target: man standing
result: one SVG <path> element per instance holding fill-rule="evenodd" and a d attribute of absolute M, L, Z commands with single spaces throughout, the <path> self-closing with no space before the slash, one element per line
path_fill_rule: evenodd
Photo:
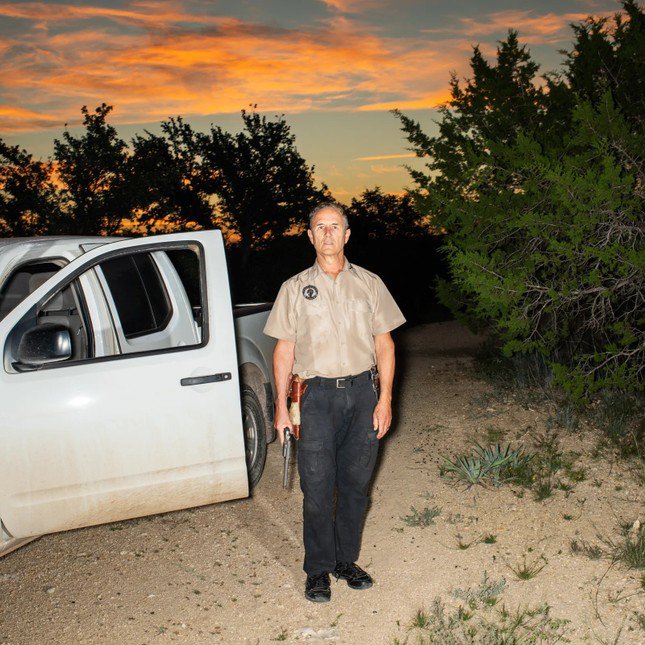
<path fill-rule="evenodd" d="M 369 484 L 376 460 L 379 440 L 388 432 L 392 420 L 391 401 L 395 362 L 394 345 L 390 332 L 406 321 L 380 277 L 347 261 L 343 250 L 350 236 L 347 217 L 337 204 L 323 203 L 310 213 L 308 236 L 316 251 L 316 261 L 312 267 L 289 279 L 282 285 L 264 330 L 266 334 L 278 339 L 274 353 L 274 372 L 277 394 L 275 425 L 282 443 L 284 427 L 292 428 L 287 409 L 287 394 L 292 373 L 304 379 L 307 385 L 301 404 L 301 433 L 298 445 L 298 468 L 304 499 L 304 569 L 307 575 L 305 597 L 312 602 L 327 602 L 331 597 L 329 573 L 346 580 L 352 589 L 366 589 L 372 586 L 372 578 L 355 563 L 358 558 Z M 378 368 L 381 389 L 378 393 L 374 366 Z M 334 510 L 334 489 L 337 493 Z"/>

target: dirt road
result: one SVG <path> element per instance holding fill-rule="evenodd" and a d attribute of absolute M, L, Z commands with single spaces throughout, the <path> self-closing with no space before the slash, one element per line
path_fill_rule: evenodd
<path fill-rule="evenodd" d="M 455 323 L 440 323 L 407 330 L 399 336 L 399 386 L 395 427 L 383 444 L 364 534 L 360 563 L 375 577 L 376 585 L 368 591 L 352 591 L 343 583 L 332 582 L 332 601 L 324 606 L 308 603 L 303 597 L 301 530 L 301 494 L 296 480 L 290 491 L 282 491 L 279 450 L 271 446 L 263 479 L 251 499 L 43 537 L 0 560 L 0 643 L 268 643 L 274 641 L 369 643 L 417 642 L 418 631 L 409 631 L 414 614 L 440 596 L 449 607 L 458 605 L 451 591 L 478 585 L 485 571 L 490 579 L 507 581 L 501 599 L 509 609 L 549 603 L 552 617 L 569 620 L 567 635 L 571 642 L 612 642 L 623 626 L 618 642 L 644 642 L 637 612 L 643 612 L 642 574 L 602 558 L 596 560 L 570 553 L 571 540 L 598 542 L 597 534 L 616 537 L 620 521 L 636 521 L 643 499 L 636 477 L 608 458 L 591 460 L 593 438 L 568 434 L 559 438 L 562 451 L 575 451 L 584 477 L 569 491 L 558 491 L 541 503 L 510 489 L 454 488 L 439 477 L 441 457 L 467 451 L 472 442 L 497 436 L 516 445 L 527 445 L 536 432 L 544 431 L 547 411 L 485 397 L 490 387 L 472 377 L 472 353 L 479 341 Z M 417 527 L 411 509 L 441 509 L 433 524 Z M 532 579 L 521 581 L 514 572 L 523 561 L 545 565 Z"/>

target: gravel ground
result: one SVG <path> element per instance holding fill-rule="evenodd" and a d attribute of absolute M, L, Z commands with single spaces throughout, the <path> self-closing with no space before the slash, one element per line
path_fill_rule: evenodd
<path fill-rule="evenodd" d="M 490 579 L 507 581 L 500 600 L 509 610 L 549 603 L 552 617 L 568 620 L 566 636 L 572 643 L 643 643 L 643 574 L 604 558 L 596 560 L 570 553 L 571 540 L 603 545 L 599 537 L 620 540 L 619 523 L 636 521 L 643 507 L 642 488 L 630 467 L 607 456 L 591 459 L 595 440 L 591 435 L 560 432 L 559 449 L 575 455 L 584 476 L 571 491 L 558 490 L 541 503 L 517 489 L 454 488 L 439 476 L 442 457 L 468 451 L 474 440 L 484 443 L 494 435 L 527 448 L 544 429 L 548 410 L 489 395 L 491 387 L 473 377 L 472 355 L 480 340 L 453 321 L 416 327 L 398 334 L 399 373 L 394 428 L 383 444 L 365 528 L 360 564 L 375 577 L 374 588 L 359 592 L 332 581 L 332 602 L 314 606 L 303 598 L 301 495 L 297 481 L 288 492 L 281 489 L 281 459 L 276 445 L 270 447 L 264 476 L 250 499 L 46 536 L 0 559 L 0 643 L 224 643 L 315 642 L 372 643 L 417 642 L 422 631 L 410 628 L 417 609 L 429 609 L 437 596 L 451 609 L 459 604 L 451 592 L 478 585 L 485 571 Z M 405 523 L 412 509 L 442 509 L 433 524 L 423 527 Z M 513 571 L 524 561 L 545 566 L 534 578 L 521 582 Z M 492 545 L 481 541 L 485 535 L 495 536 Z"/>

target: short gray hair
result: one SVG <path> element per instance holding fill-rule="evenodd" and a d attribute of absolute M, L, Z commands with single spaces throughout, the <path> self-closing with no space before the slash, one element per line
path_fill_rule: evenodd
<path fill-rule="evenodd" d="M 347 230 L 349 227 L 349 222 L 346 214 L 344 209 L 338 203 L 332 202 L 322 202 L 317 205 L 310 213 L 308 218 L 309 224 L 309 229 L 311 229 L 313 221 L 316 215 L 323 210 L 330 209 L 334 211 L 342 217 L 344 221 L 345 227 Z"/>

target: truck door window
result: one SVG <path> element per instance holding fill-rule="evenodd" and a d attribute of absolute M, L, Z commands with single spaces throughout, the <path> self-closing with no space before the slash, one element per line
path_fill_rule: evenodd
<path fill-rule="evenodd" d="M 130 339 L 164 330 L 172 316 L 172 307 L 161 277 L 149 252 L 113 258 L 104 262 L 100 265 L 113 298 L 125 338 Z"/>
<path fill-rule="evenodd" d="M 202 306 L 200 281 L 201 283 L 199 258 L 196 253 L 188 249 L 173 249 L 166 252 L 185 289 L 191 308 L 194 320 L 197 326 L 201 328 L 202 322 Z"/>
<path fill-rule="evenodd" d="M 202 341 L 201 311 L 202 306 L 201 257 L 197 249 L 190 247 L 171 248 L 161 251 L 142 251 L 109 259 L 100 263 L 97 272 L 101 277 L 103 287 L 113 319 L 121 353 L 130 353 L 197 345 Z"/>

